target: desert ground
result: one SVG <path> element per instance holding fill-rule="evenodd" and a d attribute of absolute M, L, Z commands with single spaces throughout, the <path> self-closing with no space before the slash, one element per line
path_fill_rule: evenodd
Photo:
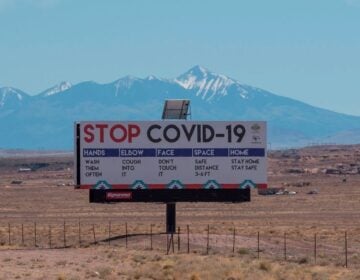
<path fill-rule="evenodd" d="M 168 237 L 165 233 L 165 204 L 128 203 L 89 204 L 87 190 L 75 190 L 73 184 L 73 160 L 71 154 L 51 153 L 31 153 L 20 151 L 0 152 L 0 279 L 360 279 L 360 145 L 348 146 L 323 145 L 297 149 L 269 151 L 268 170 L 269 187 L 282 188 L 279 195 L 260 195 L 252 189 L 251 202 L 235 204 L 229 203 L 177 203 L 177 225 L 181 232 L 172 237 L 174 242 L 168 242 Z"/>

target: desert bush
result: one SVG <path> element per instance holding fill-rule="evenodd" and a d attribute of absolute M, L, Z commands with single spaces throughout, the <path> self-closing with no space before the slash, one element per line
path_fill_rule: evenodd
<path fill-rule="evenodd" d="M 259 267 L 260 270 L 267 271 L 267 272 L 271 271 L 271 264 L 267 262 L 260 262 Z"/>
<path fill-rule="evenodd" d="M 302 257 L 304 258 L 300 258 L 298 261 L 299 264 L 307 264 L 309 261 L 307 257 Z"/>
<path fill-rule="evenodd" d="M 239 247 L 238 252 L 240 255 L 245 255 L 249 254 L 249 250 L 245 248 L 240 248 Z"/>
<path fill-rule="evenodd" d="M 97 270 L 99 274 L 99 278 L 102 279 L 107 279 L 107 277 L 109 277 L 112 273 L 112 268 L 110 267 L 99 267 Z"/>

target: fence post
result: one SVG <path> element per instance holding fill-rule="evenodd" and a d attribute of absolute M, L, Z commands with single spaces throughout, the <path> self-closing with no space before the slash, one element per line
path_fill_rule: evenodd
<path fill-rule="evenodd" d="M 34 222 L 34 244 L 36 248 L 37 246 L 37 229 L 36 222 Z"/>
<path fill-rule="evenodd" d="M 151 224 L 150 227 L 150 250 L 153 250 L 153 241 L 152 230 L 153 224 Z"/>
<path fill-rule="evenodd" d="M 81 223 L 79 218 L 78 225 L 78 235 L 79 247 L 81 247 Z"/>
<path fill-rule="evenodd" d="M 317 262 L 317 235 L 315 232 L 314 237 L 314 261 L 316 265 Z"/>
<path fill-rule="evenodd" d="M 51 231 L 51 225 L 49 225 L 49 248 L 51 249 L 52 248 L 52 244 Z"/>
<path fill-rule="evenodd" d="M 169 254 L 170 250 L 171 247 L 172 249 L 173 254 L 174 252 L 174 245 L 173 232 L 172 234 L 171 232 L 170 237 L 169 239 L 169 234 L 167 234 L 167 255 Z"/>
<path fill-rule="evenodd" d="M 125 224 L 125 235 L 126 249 L 128 246 L 128 234 L 127 221 Z"/>
<path fill-rule="evenodd" d="M 190 226 L 188 225 L 186 226 L 187 232 L 188 246 L 188 250 L 187 251 L 189 255 L 190 252 Z"/>
<path fill-rule="evenodd" d="M 257 235 L 257 257 L 259 260 L 260 250 L 260 234 L 258 230 Z"/>
<path fill-rule="evenodd" d="M 206 254 L 209 254 L 209 237 L 210 227 L 208 224 L 207 233 L 207 243 L 206 250 Z"/>
<path fill-rule="evenodd" d="M 286 238 L 287 236 L 285 231 L 284 236 L 284 259 L 286 262 L 287 258 L 287 239 Z"/>
<path fill-rule="evenodd" d="M 111 221 L 109 221 L 108 230 L 108 245 L 110 245 L 111 233 Z"/>
<path fill-rule="evenodd" d="M 8 241 L 10 247 L 11 245 L 11 226 L 9 222 L 8 224 Z"/>
<path fill-rule="evenodd" d="M 21 227 L 21 231 L 22 241 L 22 246 L 24 246 L 24 228 L 22 223 Z"/>
<path fill-rule="evenodd" d="M 93 233 L 94 243 L 96 243 L 96 237 L 95 232 L 95 228 L 94 224 L 92 225 Z"/>
<path fill-rule="evenodd" d="M 347 269 L 348 265 L 348 253 L 347 238 L 347 231 L 345 231 L 345 266 Z"/>
<path fill-rule="evenodd" d="M 167 255 L 169 254 L 170 250 L 173 246 L 173 234 L 171 233 L 172 234 L 167 234 Z"/>
<path fill-rule="evenodd" d="M 233 244 L 232 251 L 234 254 L 235 252 L 235 244 L 236 234 L 236 230 L 234 226 L 233 233 L 233 242 L 232 246 Z"/>
<path fill-rule="evenodd" d="M 66 246 L 66 223 L 64 219 L 63 228 L 63 235 L 64 249 Z"/>
<path fill-rule="evenodd" d="M 180 244 L 180 235 L 181 231 L 179 230 L 181 230 L 179 225 L 178 230 L 178 252 L 179 252 L 181 247 Z"/>

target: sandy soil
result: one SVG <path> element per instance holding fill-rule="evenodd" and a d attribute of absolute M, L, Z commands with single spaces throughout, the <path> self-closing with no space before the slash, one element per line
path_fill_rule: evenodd
<path fill-rule="evenodd" d="M 24 157 L 20 155 L 0 159 L 0 279 L 222 279 L 360 279 L 357 270 L 360 266 L 360 168 L 360 146 L 325 146 L 302 149 L 271 152 L 269 156 L 269 185 L 276 187 L 283 187 L 290 191 L 296 191 L 297 195 L 284 195 L 262 196 L 252 191 L 252 202 L 239 204 L 209 203 L 177 203 L 177 224 L 181 230 L 181 249 L 177 252 L 177 235 L 174 254 L 166 255 L 166 235 L 162 234 L 165 228 L 164 221 L 165 206 L 161 204 L 127 203 L 111 204 L 89 204 L 87 190 L 74 190 L 72 184 L 72 158 L 66 155 L 38 156 L 33 155 Z M 345 269 L 345 231 L 347 239 L 349 269 Z M 36 167 L 36 172 L 18 172 L 19 168 Z M 187 224 L 190 230 L 189 237 L 191 254 L 187 254 Z M 208 224 L 210 228 L 209 241 L 209 255 L 207 255 L 207 232 Z M 233 233 L 235 227 L 235 252 L 233 255 Z M 125 223 L 128 233 L 126 249 Z M 319 194 L 309 195 L 308 191 L 315 191 Z M 108 246 L 109 224 L 111 241 Z M 258 261 L 258 233 L 260 253 Z M 314 248 L 316 237 L 316 265 Z M 20 180 L 22 184 L 13 184 Z M 150 238 L 150 227 L 153 234 Z"/>

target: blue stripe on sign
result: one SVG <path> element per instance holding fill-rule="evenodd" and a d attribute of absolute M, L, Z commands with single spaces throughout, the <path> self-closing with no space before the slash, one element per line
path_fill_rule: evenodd
<path fill-rule="evenodd" d="M 261 148 L 230 148 L 229 151 L 229 156 L 238 157 L 245 157 L 249 156 L 254 157 L 264 157 L 265 155 L 265 149 Z"/>
<path fill-rule="evenodd" d="M 198 157 L 227 157 L 228 155 L 228 149 L 226 148 L 196 148 L 198 149 L 193 149 L 193 156 Z"/>
<path fill-rule="evenodd" d="M 83 157 L 118 157 L 119 155 L 119 149 L 104 149 L 87 148 L 83 149 Z"/>
<path fill-rule="evenodd" d="M 138 148 L 140 149 L 120 149 L 120 157 L 155 157 L 156 155 L 156 149 L 142 149 Z"/>
<path fill-rule="evenodd" d="M 174 149 L 168 148 L 170 149 L 163 148 L 161 149 L 157 149 L 156 152 L 157 156 L 160 157 L 191 157 L 192 155 L 192 149 L 188 148 L 178 149 Z"/>

